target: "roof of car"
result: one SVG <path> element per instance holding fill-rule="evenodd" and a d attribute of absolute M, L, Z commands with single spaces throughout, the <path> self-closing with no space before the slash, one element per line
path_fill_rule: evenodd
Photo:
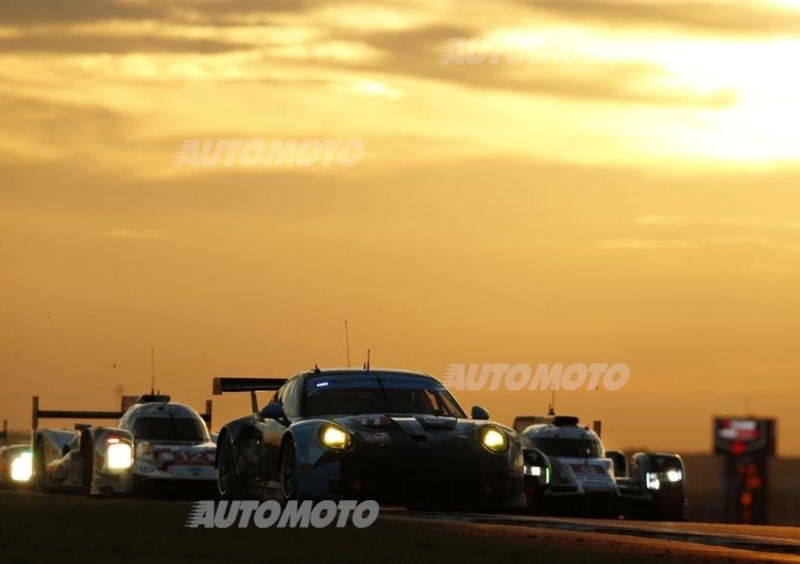
<path fill-rule="evenodd" d="M 555 416 L 552 421 L 530 425 L 519 434 L 526 438 L 543 438 L 580 440 L 583 439 L 592 439 L 599 440 L 598 435 L 590 429 L 579 425 L 579 418 L 570 416 Z"/>
<path fill-rule="evenodd" d="M 424 373 L 415 371 L 399 369 L 371 368 L 367 369 L 361 368 L 327 368 L 325 369 L 318 369 L 310 370 L 298 373 L 297 376 L 341 376 L 364 375 L 399 375 L 421 377 L 435 380 L 434 376 Z"/>
<path fill-rule="evenodd" d="M 138 403 L 130 407 L 124 416 L 129 417 L 138 416 L 157 417 L 200 417 L 195 410 L 183 404 L 170 402 L 150 402 L 148 403 Z"/>

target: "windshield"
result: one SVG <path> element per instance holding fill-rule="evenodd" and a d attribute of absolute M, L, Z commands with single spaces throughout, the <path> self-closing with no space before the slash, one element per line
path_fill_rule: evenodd
<path fill-rule="evenodd" d="M 548 456 L 578 458 L 596 458 L 602 456 L 601 449 L 599 441 L 587 439 L 542 438 L 533 438 L 530 442 L 534 448 L 538 448 Z"/>
<path fill-rule="evenodd" d="M 136 440 L 159 440 L 192 441 L 201 442 L 207 440 L 205 430 L 201 420 L 188 417 L 139 417 L 134 420 L 132 432 Z"/>
<path fill-rule="evenodd" d="M 373 374 L 353 376 L 320 376 L 307 379 L 305 389 L 304 416 L 376 413 L 412 414 L 425 414 L 454 417 L 466 417 L 454 399 L 444 387 L 436 381 L 422 377 L 402 375 L 378 375 Z"/>

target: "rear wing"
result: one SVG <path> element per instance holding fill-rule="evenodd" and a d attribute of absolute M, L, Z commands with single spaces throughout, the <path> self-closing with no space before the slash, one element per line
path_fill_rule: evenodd
<path fill-rule="evenodd" d="M 213 387 L 212 391 L 213 395 L 222 395 L 223 393 L 244 392 L 250 392 L 253 412 L 259 411 L 256 391 L 276 391 L 286 383 L 287 379 L 265 378 L 248 378 L 226 377 L 217 377 L 213 379 Z"/>
<path fill-rule="evenodd" d="M 39 396 L 33 396 L 32 409 L 32 430 L 37 431 L 39 419 L 71 419 L 75 420 L 92 419 L 96 419 L 113 420 L 121 418 L 127 410 L 125 406 L 126 401 L 124 396 L 122 402 L 122 409 L 119 411 L 85 411 L 63 410 L 43 410 L 39 408 Z M 199 414 L 209 427 L 211 426 L 212 414 L 212 404 L 211 400 L 207 400 L 205 406 L 205 412 Z"/>
<path fill-rule="evenodd" d="M 38 430 L 38 419 L 102 419 L 109 420 L 118 419 L 122 416 L 124 412 L 118 411 L 85 411 L 63 410 L 43 410 L 39 408 L 39 396 L 33 396 L 32 407 L 32 430 Z"/>
<path fill-rule="evenodd" d="M 206 400 L 205 405 L 205 411 L 199 414 L 201 418 L 205 421 L 210 431 L 212 419 L 212 400 Z"/>

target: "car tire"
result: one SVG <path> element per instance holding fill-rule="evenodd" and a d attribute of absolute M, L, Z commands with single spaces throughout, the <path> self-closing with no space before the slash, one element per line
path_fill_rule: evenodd
<path fill-rule="evenodd" d="M 300 499 L 297 481 L 297 469 L 296 448 L 293 440 L 289 439 L 285 444 L 281 453 L 280 462 L 280 471 L 279 475 L 280 481 L 280 497 L 283 502 Z"/>
<path fill-rule="evenodd" d="M 219 444 L 218 460 L 217 465 L 217 487 L 220 499 L 237 500 L 251 499 L 260 500 L 261 498 L 259 487 L 247 486 L 243 483 L 237 472 L 236 468 L 233 443 L 226 437 Z"/>

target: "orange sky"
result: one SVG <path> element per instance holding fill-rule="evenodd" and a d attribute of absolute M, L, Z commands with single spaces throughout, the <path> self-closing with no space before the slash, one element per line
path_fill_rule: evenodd
<path fill-rule="evenodd" d="M 149 349 L 156 348 L 159 387 L 200 408 L 216 375 L 282 376 L 314 366 L 344 365 L 343 320 L 350 319 L 352 355 L 360 361 L 370 346 L 375 365 L 424 370 L 441 377 L 448 363 L 628 363 L 632 378 L 621 392 L 563 392 L 558 397 L 559 411 L 604 420 L 607 444 L 690 451 L 708 449 L 713 414 L 750 412 L 779 417 L 779 452 L 800 456 L 798 397 L 800 318 L 800 81 L 793 71 L 800 56 L 800 2 L 713 2 L 698 8 L 676 0 L 503 0 L 487 3 L 393 1 L 320 3 L 190 0 L 177 5 L 160 0 L 4 1 L 0 6 L 0 312 L 0 416 L 18 428 L 30 424 L 30 395 L 40 394 L 43 408 L 112 408 L 120 387 L 133 394 L 149 387 Z M 364 156 L 351 167 L 175 167 L 174 161 L 182 140 L 229 139 L 357 139 L 364 143 Z M 541 392 L 456 394 L 465 408 L 479 402 L 501 421 L 545 410 L 549 397 Z M 460 38 L 502 56 L 497 64 L 442 64 L 443 53 Z M 216 426 L 247 409 L 245 396 L 216 399 Z M 507 53 L 531 54 L 525 63 L 510 64 Z"/>

